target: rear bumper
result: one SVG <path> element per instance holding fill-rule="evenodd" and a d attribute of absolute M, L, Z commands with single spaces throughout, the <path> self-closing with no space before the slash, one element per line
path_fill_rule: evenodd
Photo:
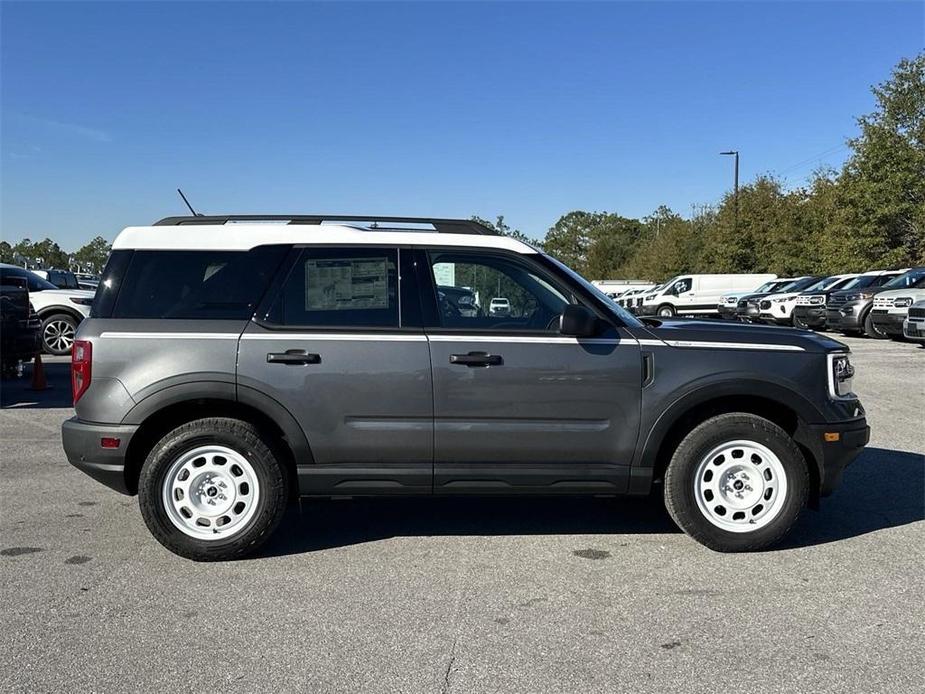
<path fill-rule="evenodd" d="M 826 308 L 823 306 L 795 306 L 793 313 L 794 318 L 798 318 L 803 321 L 808 325 L 812 327 L 824 327 L 827 323 Z"/>
<path fill-rule="evenodd" d="M 131 494 L 125 475 L 125 454 L 131 439 L 139 427 L 135 425 L 106 425 L 83 422 L 75 417 L 65 421 L 62 425 L 62 442 L 68 461 L 75 467 L 99 482 L 123 494 Z M 115 448 L 102 448 L 101 438 L 119 438 L 119 446 Z"/>
<path fill-rule="evenodd" d="M 819 496 L 824 497 L 830 495 L 839 485 L 845 468 L 860 455 L 870 438 L 870 430 L 864 417 L 852 421 L 833 424 L 824 424 L 804 425 L 802 433 L 798 440 L 809 447 L 815 453 L 819 466 Z M 826 441 L 826 435 L 838 435 L 837 441 Z"/>

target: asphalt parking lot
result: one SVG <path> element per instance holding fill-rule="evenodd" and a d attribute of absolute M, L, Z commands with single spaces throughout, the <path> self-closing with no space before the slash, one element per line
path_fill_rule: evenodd
<path fill-rule="evenodd" d="M 476 692 L 793 692 L 919 692 L 925 690 L 922 656 L 925 638 L 925 349 L 910 344 L 846 338 L 854 352 L 855 388 L 867 408 L 872 431 L 870 446 L 818 512 L 807 510 L 787 544 L 770 552 L 723 556 L 702 548 L 677 531 L 657 501 L 538 499 L 371 500 L 309 501 L 293 507 L 274 539 L 255 559 L 223 564 L 196 564 L 171 555 L 149 536 L 133 498 L 116 495 L 69 466 L 60 445 L 59 423 L 71 414 L 66 361 L 57 359 L 47 366 L 52 389 L 37 395 L 27 390 L 28 380 L 2 383 L 0 533 L 0 687 L 4 691 L 135 691 Z"/>

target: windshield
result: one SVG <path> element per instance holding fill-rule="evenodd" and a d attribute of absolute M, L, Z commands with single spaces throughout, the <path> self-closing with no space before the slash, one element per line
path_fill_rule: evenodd
<path fill-rule="evenodd" d="M 782 292 L 802 292 L 815 283 L 820 279 L 817 277 L 807 277 L 792 281 L 780 290 Z"/>
<path fill-rule="evenodd" d="M 641 327 L 642 323 L 633 315 L 614 302 L 604 293 L 576 272 L 550 255 L 543 254 L 545 258 L 551 262 L 571 279 L 597 298 L 610 310 L 619 316 L 626 326 Z"/>
<path fill-rule="evenodd" d="M 809 287 L 806 291 L 823 291 L 832 287 L 838 283 L 843 281 L 846 279 L 842 277 L 833 276 L 821 280 Z"/>
<path fill-rule="evenodd" d="M 915 268 L 883 285 L 884 289 L 899 289 L 913 287 L 917 287 L 919 282 L 925 279 L 925 268 Z"/>
<path fill-rule="evenodd" d="M 769 291 L 773 289 L 779 282 L 775 281 L 771 281 L 762 285 L 756 289 L 753 293 L 764 293 Z"/>

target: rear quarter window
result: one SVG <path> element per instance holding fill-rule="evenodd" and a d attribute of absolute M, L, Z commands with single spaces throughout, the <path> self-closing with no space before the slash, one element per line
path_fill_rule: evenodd
<path fill-rule="evenodd" d="M 287 250 L 286 246 L 266 246 L 244 251 L 114 251 L 104 273 L 94 306 L 94 315 L 101 317 L 150 319 L 246 319 L 252 316 L 255 308 Z"/>

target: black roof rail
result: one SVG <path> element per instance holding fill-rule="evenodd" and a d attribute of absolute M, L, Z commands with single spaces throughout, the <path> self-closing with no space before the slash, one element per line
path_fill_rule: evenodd
<path fill-rule="evenodd" d="M 379 226 L 397 224 L 431 224 L 438 233 L 473 234 L 486 235 L 498 235 L 498 232 L 475 220 L 413 217 L 350 215 L 278 215 L 232 214 L 230 215 L 207 215 L 167 217 L 155 222 L 154 226 L 205 225 L 220 225 L 229 222 L 286 222 L 290 224 L 319 225 L 324 222 L 352 222 L 358 224 L 362 223 L 372 229 L 402 229 L 402 226 Z"/>

